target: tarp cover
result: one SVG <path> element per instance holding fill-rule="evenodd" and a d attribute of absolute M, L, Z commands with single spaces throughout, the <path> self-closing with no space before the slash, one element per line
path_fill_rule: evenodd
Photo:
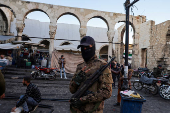
<path fill-rule="evenodd" d="M 77 46 L 71 44 L 69 45 L 57 46 L 54 48 L 57 50 L 69 50 L 76 51 L 80 51 L 80 49 L 77 49 Z"/>
<path fill-rule="evenodd" d="M 16 38 L 13 36 L 6 36 L 0 35 L 0 41 L 4 41 L 12 38 Z"/>
<path fill-rule="evenodd" d="M 149 78 L 145 76 L 142 75 L 139 81 L 141 81 L 143 83 L 148 84 L 152 84 L 153 82 L 154 79 L 155 81 L 155 78 Z"/>
<path fill-rule="evenodd" d="M 5 43 L 7 44 L 0 44 L 0 49 L 20 49 L 20 45 L 21 46 L 23 45 L 19 44 L 14 45 L 10 43 Z"/>
<path fill-rule="evenodd" d="M 78 63 L 79 64 L 85 61 L 83 59 L 81 55 L 82 54 L 73 54 L 66 52 L 68 53 L 64 52 L 59 52 L 55 50 L 54 52 L 53 50 L 51 62 L 51 67 L 53 68 L 57 66 L 59 69 L 59 66 L 58 61 L 60 57 L 61 59 L 61 55 L 64 55 L 65 61 L 66 59 L 65 69 L 67 73 L 73 73 L 71 74 L 75 73 Z"/>

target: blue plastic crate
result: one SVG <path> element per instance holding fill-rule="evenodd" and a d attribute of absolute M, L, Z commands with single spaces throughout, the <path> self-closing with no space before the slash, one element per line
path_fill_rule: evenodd
<path fill-rule="evenodd" d="M 142 95 L 140 99 L 138 98 L 132 98 L 126 97 L 122 95 L 121 96 L 121 102 L 120 113 L 141 113 L 142 112 L 142 108 L 143 102 L 147 101 L 146 100 Z"/>

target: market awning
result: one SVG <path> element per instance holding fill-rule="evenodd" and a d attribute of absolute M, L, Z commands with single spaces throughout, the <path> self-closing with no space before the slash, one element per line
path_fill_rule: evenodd
<path fill-rule="evenodd" d="M 0 41 L 3 41 L 8 40 L 12 38 L 16 38 L 13 36 L 8 36 L 0 35 Z"/>
<path fill-rule="evenodd" d="M 30 41 L 14 41 L 11 43 L 16 44 L 22 44 L 29 43 L 33 43 Z"/>
<path fill-rule="evenodd" d="M 23 45 L 19 44 L 14 45 L 10 43 L 5 43 L 7 44 L 0 44 L 0 49 L 21 49 L 19 48 Z"/>
<path fill-rule="evenodd" d="M 14 41 L 11 43 L 16 44 L 22 44 L 34 46 L 38 46 L 45 47 L 45 45 L 43 44 L 35 43 L 31 41 Z"/>

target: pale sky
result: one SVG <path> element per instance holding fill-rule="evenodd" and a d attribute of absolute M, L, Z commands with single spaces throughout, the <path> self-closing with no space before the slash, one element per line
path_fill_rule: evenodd
<path fill-rule="evenodd" d="M 83 8 L 97 10 L 111 12 L 121 13 L 125 14 L 125 12 L 123 4 L 126 1 L 124 0 L 29 0 L 29 1 L 45 3 L 50 4 L 66 6 L 73 7 Z M 134 5 L 139 9 L 134 8 L 134 10 L 133 10 L 135 15 L 145 15 L 147 18 L 147 20 L 154 20 L 156 23 L 157 24 L 165 21 L 170 19 L 169 8 L 170 0 L 140 0 Z M 45 21 L 48 21 L 44 19 L 42 19 Z M 24 0 L 22 1 L 26 1 L 28 0 Z M 134 0 L 130 0 L 131 2 Z"/>
<path fill-rule="evenodd" d="M 121 13 L 125 14 L 125 10 L 123 5 L 126 0 L 30 0 L 28 1 L 36 2 L 45 3 L 49 4 L 65 6 L 82 8 L 103 11 L 119 13 Z M 154 20 L 156 24 L 157 24 L 161 23 L 170 19 L 169 8 L 170 0 L 140 0 L 134 5 L 137 6 L 133 8 L 134 15 L 145 15 L 147 19 L 147 21 L 150 20 Z M 50 21 L 47 15 L 44 13 L 38 11 L 36 12 L 29 13 L 27 17 L 31 19 L 35 19 L 44 22 L 48 22 Z M 79 24 L 79 21 L 73 16 L 67 15 L 63 15 L 65 16 L 60 17 L 58 21 L 56 22 L 60 23 L 77 24 Z M 100 19 L 92 18 L 87 24 L 87 26 L 100 27 L 108 28 L 107 27 L 107 26 L 104 22 L 104 21 Z M 118 27 L 123 24 L 118 23 L 120 24 L 116 24 L 115 28 L 119 28 Z M 130 10 L 130 14 L 133 15 L 131 11 Z M 130 33 L 131 36 L 134 33 Z M 130 0 L 131 2 L 135 0 Z M 24 0 L 22 1 L 26 1 L 28 0 Z M 68 19 L 69 16 L 69 21 Z"/>

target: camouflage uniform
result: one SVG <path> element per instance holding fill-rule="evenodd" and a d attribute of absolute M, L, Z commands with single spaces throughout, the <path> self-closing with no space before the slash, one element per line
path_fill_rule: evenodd
<path fill-rule="evenodd" d="M 72 107 L 71 109 L 75 111 L 71 113 L 103 113 L 104 104 L 104 100 L 110 98 L 112 94 L 112 83 L 113 83 L 111 71 L 107 68 L 100 77 L 98 81 L 93 84 L 89 89 L 89 91 L 91 91 L 94 93 L 91 93 L 82 97 L 82 102 L 85 103 L 83 106 L 78 109 Z M 82 85 L 85 82 L 82 82 L 79 86 L 75 84 L 74 80 L 73 79 L 75 78 L 76 74 L 80 72 L 83 67 L 86 66 L 86 70 L 89 69 L 91 70 L 86 73 L 86 79 L 88 78 L 103 65 L 107 63 L 103 60 L 97 59 L 96 56 L 95 56 L 86 63 L 87 62 L 84 62 L 78 65 L 76 71 L 76 72 L 73 77 L 70 83 L 69 89 L 70 87 L 70 92 L 74 94 Z M 97 109 L 96 107 L 97 105 Z"/>

